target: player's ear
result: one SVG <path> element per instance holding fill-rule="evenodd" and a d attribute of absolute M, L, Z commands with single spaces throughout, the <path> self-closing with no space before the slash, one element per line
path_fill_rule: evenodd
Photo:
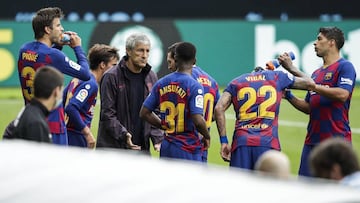
<path fill-rule="evenodd" d="M 105 62 L 103 61 L 101 61 L 99 65 L 99 68 L 102 70 L 104 70 L 106 66 Z"/>
<path fill-rule="evenodd" d="M 196 63 L 196 59 L 191 60 L 193 61 L 192 65 L 194 66 Z"/>
<path fill-rule="evenodd" d="M 129 56 L 131 54 L 129 54 L 131 51 L 131 49 L 127 48 L 126 49 L 126 55 Z"/>
<path fill-rule="evenodd" d="M 53 91 L 53 93 L 55 97 L 55 98 L 59 98 L 62 97 L 62 86 L 57 86 Z"/>
<path fill-rule="evenodd" d="M 45 26 L 44 30 L 45 32 L 45 33 L 49 34 L 51 31 L 51 27 L 49 26 Z"/>

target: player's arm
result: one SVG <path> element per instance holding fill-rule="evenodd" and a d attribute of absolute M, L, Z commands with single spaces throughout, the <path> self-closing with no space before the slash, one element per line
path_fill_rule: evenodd
<path fill-rule="evenodd" d="M 298 110 L 306 114 L 309 114 L 310 112 L 310 104 L 303 99 L 299 98 L 292 94 L 293 93 L 289 90 L 286 90 L 284 91 L 285 99 L 287 99 L 290 104 Z"/>
<path fill-rule="evenodd" d="M 355 70 L 353 66 L 350 62 L 346 62 L 348 63 L 341 64 L 338 70 L 339 71 L 338 80 L 336 87 L 331 87 L 320 85 L 316 85 L 316 87 L 313 91 L 320 95 L 321 95 L 333 100 L 342 102 L 346 102 L 349 98 L 354 88 L 354 85 L 356 81 L 356 74 Z"/>
<path fill-rule="evenodd" d="M 294 66 L 290 57 L 288 53 L 283 53 L 277 58 L 281 65 L 288 71 L 293 75 L 298 77 L 305 78 L 303 77 L 308 77 L 305 73 L 301 72 L 298 68 Z"/>
<path fill-rule="evenodd" d="M 162 129 L 161 123 L 161 119 L 154 113 L 148 109 L 148 108 L 143 105 L 142 106 L 139 114 L 140 118 L 146 121 L 152 125 L 160 129 Z"/>
<path fill-rule="evenodd" d="M 66 105 L 65 110 L 64 108 L 66 114 L 69 118 L 69 121 L 73 124 L 75 129 L 79 131 L 82 131 L 85 127 L 86 125 L 82 119 L 80 113 L 80 111 L 77 106 L 70 102 Z"/>
<path fill-rule="evenodd" d="M 216 85 L 215 92 L 216 90 L 215 94 L 214 107 L 213 111 L 215 111 L 216 104 L 217 104 L 219 100 L 221 95 L 220 92 L 217 82 Z M 215 121 L 215 113 L 213 113 L 212 120 L 213 121 Z"/>
<path fill-rule="evenodd" d="M 215 107 L 214 113 L 218 131 L 219 135 L 222 136 L 226 135 L 226 121 L 225 112 L 229 107 L 231 103 L 231 93 L 224 91 L 217 103 Z"/>
<path fill-rule="evenodd" d="M 346 102 L 350 96 L 352 91 L 353 91 L 355 80 L 356 82 L 356 74 L 355 70 L 353 66 L 350 62 L 348 62 L 341 65 L 338 70 L 339 72 L 337 86 L 335 87 L 331 87 L 319 85 L 316 85 L 315 89 L 313 91 L 317 93 L 318 94 L 333 100 L 342 102 Z"/>
<path fill-rule="evenodd" d="M 229 107 L 231 104 L 231 95 L 228 91 L 224 91 L 217 103 L 215 107 L 215 118 L 219 135 L 220 136 L 221 148 L 220 154 L 223 160 L 226 161 L 230 161 L 230 146 L 228 146 L 228 142 L 226 128 L 226 121 L 225 112 Z"/>
<path fill-rule="evenodd" d="M 294 82 L 291 88 L 294 89 L 308 90 L 311 91 L 315 89 L 316 85 L 314 81 L 309 77 L 308 76 L 305 76 L 301 77 L 294 77 Z"/>
<path fill-rule="evenodd" d="M 65 111 L 67 115 L 69 118 L 69 122 L 71 122 L 75 129 L 81 132 L 84 136 L 87 142 L 88 148 L 89 148 L 93 149 L 95 146 L 95 139 L 90 129 L 81 118 L 80 111 L 77 106 L 73 104 L 71 102 L 65 107 Z"/>
<path fill-rule="evenodd" d="M 143 105 L 142 106 L 139 113 L 140 118 L 146 121 L 152 125 L 152 128 L 155 127 L 156 127 L 159 132 L 161 128 L 162 129 L 161 123 L 161 119 L 153 112 Z M 161 143 L 161 142 L 163 139 L 164 132 L 162 130 L 161 133 L 161 138 L 160 136 L 156 137 L 157 136 L 151 136 L 151 140 L 152 140 L 155 151 L 160 151 Z M 151 129 L 153 130 L 151 131 L 155 131 L 155 129 Z"/>
<path fill-rule="evenodd" d="M 78 78 L 82 80 L 89 80 L 90 78 L 89 64 L 88 63 L 85 52 L 83 50 L 81 45 L 82 45 L 80 36 L 76 33 L 67 31 L 66 34 L 70 35 L 70 47 L 73 48 L 75 55 L 77 59 L 77 63 L 81 66 L 77 79 Z"/>
<path fill-rule="evenodd" d="M 68 105 L 67 104 L 64 110 L 69 118 L 69 122 L 71 122 L 75 129 L 81 132 L 84 136 L 87 142 L 88 146 L 88 148 L 92 148 L 91 149 L 95 147 L 95 139 L 90 129 L 81 118 L 80 111 L 76 105 L 75 105 L 70 101 Z"/>
<path fill-rule="evenodd" d="M 83 135 L 84 135 L 87 142 L 87 147 L 91 149 L 94 149 L 95 147 L 95 145 L 96 141 L 89 127 L 85 125 L 85 127 L 81 130 L 83 131 L 81 131 Z"/>
<path fill-rule="evenodd" d="M 150 134 L 150 138 L 154 148 L 154 150 L 159 152 L 160 150 L 161 144 L 164 138 L 165 134 L 164 130 L 161 129 L 154 125 L 151 125 Z M 157 108 L 153 113 L 159 118 L 159 111 Z"/>
<path fill-rule="evenodd" d="M 77 59 L 77 63 L 69 59 L 63 52 L 59 50 L 54 48 L 53 50 L 54 50 L 52 54 L 53 65 L 63 73 L 70 76 L 78 78 L 81 80 L 86 81 L 90 79 L 90 75 L 89 66 L 86 56 L 86 55 L 81 46 L 81 38 L 74 32 L 66 32 L 70 37 L 70 43 L 68 44 L 74 51 L 75 55 Z"/>
<path fill-rule="evenodd" d="M 56 68 L 61 72 L 72 77 L 74 77 L 84 81 L 86 81 L 90 79 L 90 75 L 89 66 L 85 55 L 81 47 L 74 47 L 75 55 L 76 55 L 78 59 L 78 63 L 69 59 L 64 53 L 56 49 L 52 49 L 52 53 L 50 54 L 53 61 L 52 65 Z"/>
<path fill-rule="evenodd" d="M 316 85 L 315 89 L 313 91 L 317 93 L 330 99 L 342 102 L 347 102 L 345 101 L 349 98 L 350 94 L 348 90 L 338 87 L 328 87 L 320 85 Z"/>
<path fill-rule="evenodd" d="M 159 151 L 160 149 L 161 143 L 164 138 L 164 131 L 154 126 L 151 126 L 150 134 L 150 138 L 153 144 L 155 151 Z M 157 74 L 155 72 L 151 71 L 149 72 L 151 83 L 154 85 L 158 80 Z M 154 111 L 154 112 L 159 118 L 159 112 L 160 112 L 158 108 L 157 107 Z"/>
<path fill-rule="evenodd" d="M 88 147 L 92 149 L 95 147 L 95 139 L 90 129 L 86 124 L 84 120 L 81 115 L 81 110 L 85 108 L 89 101 L 90 97 L 97 94 L 98 90 L 97 85 L 91 82 L 84 82 L 77 86 L 75 91 L 74 96 L 67 98 L 69 93 L 69 84 L 64 90 L 63 98 L 66 104 L 65 109 L 64 107 L 65 112 L 69 118 L 69 120 L 75 129 L 83 134 L 87 142 Z M 74 82 L 72 80 L 71 84 Z"/>
<path fill-rule="evenodd" d="M 278 59 L 281 65 L 294 76 L 294 82 L 291 88 L 296 89 L 310 90 L 311 91 L 315 89 L 316 85 L 314 81 L 308 76 L 293 65 L 292 61 L 288 53 L 284 53 L 278 57 Z M 293 106 L 298 110 L 306 114 L 310 114 L 310 106 L 308 102 L 307 102 L 303 99 L 298 98 L 292 94 L 290 90 L 285 90 L 285 97 L 290 103 Z"/>
<path fill-rule="evenodd" d="M 282 66 L 293 75 L 295 76 L 293 85 L 292 86 L 293 89 L 312 90 L 315 89 L 315 82 L 308 76 L 304 73 L 300 71 L 297 67 L 294 66 L 290 57 L 288 53 L 281 54 L 278 58 L 279 61 Z"/>
<path fill-rule="evenodd" d="M 206 123 L 202 114 L 192 114 L 191 116 L 194 124 L 198 132 L 203 136 L 204 144 L 204 148 L 207 149 L 210 147 L 210 136 L 207 126 L 206 128 Z"/>

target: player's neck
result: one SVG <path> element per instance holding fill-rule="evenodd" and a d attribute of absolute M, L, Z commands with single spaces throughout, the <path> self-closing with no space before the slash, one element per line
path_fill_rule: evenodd
<path fill-rule="evenodd" d="M 177 72 L 182 73 L 184 73 L 190 75 L 192 74 L 192 69 L 178 69 Z"/>
<path fill-rule="evenodd" d="M 41 38 L 37 40 L 37 41 L 47 45 L 49 47 L 53 46 L 52 45 L 51 41 L 46 38 Z"/>
<path fill-rule="evenodd" d="M 341 58 L 340 54 L 338 53 L 340 52 L 336 52 L 332 53 L 330 51 L 330 53 L 323 57 L 323 66 L 325 67 L 329 66 L 333 64 Z"/>
<path fill-rule="evenodd" d="M 99 85 L 102 76 L 103 74 L 100 69 L 100 68 L 96 70 L 91 70 L 91 74 L 93 74 L 95 78 L 95 79 Z"/>

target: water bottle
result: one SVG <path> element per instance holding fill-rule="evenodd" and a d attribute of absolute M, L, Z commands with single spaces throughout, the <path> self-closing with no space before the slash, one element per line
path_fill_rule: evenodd
<path fill-rule="evenodd" d="M 280 65 L 279 61 L 276 59 L 274 59 L 266 63 L 266 69 L 271 70 L 273 70 L 279 67 Z M 293 52 L 288 52 L 289 55 L 292 61 L 293 60 L 295 59 L 295 56 Z"/>
<path fill-rule="evenodd" d="M 70 35 L 66 34 L 62 34 L 62 38 L 61 41 L 65 43 L 70 42 Z"/>

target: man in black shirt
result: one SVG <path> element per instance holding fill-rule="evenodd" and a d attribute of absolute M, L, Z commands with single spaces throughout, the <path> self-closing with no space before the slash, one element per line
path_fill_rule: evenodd
<path fill-rule="evenodd" d="M 54 109 L 59 105 L 62 105 L 62 96 L 63 90 L 64 76 L 56 69 L 50 66 L 45 66 L 39 69 L 35 74 L 34 79 L 34 98 L 32 98 L 30 103 L 23 108 L 18 115 L 14 122 L 15 126 L 12 137 L 14 138 L 34 141 L 43 142 L 51 142 L 51 136 L 49 128 L 47 122 L 46 118 L 50 111 Z"/>
<path fill-rule="evenodd" d="M 151 140 L 155 150 L 160 151 L 160 144 L 163 139 L 164 135 L 163 131 L 150 125 L 139 117 L 139 112 L 143 102 L 150 92 L 153 84 L 158 80 L 156 73 L 152 71 L 148 61 L 151 46 L 149 37 L 142 33 L 135 33 L 126 38 L 126 54 L 117 65 L 105 72 L 100 83 L 100 97 L 101 101 L 99 125 L 96 148 L 116 148 L 123 149 L 140 150 L 146 154 L 150 154 Z"/>

